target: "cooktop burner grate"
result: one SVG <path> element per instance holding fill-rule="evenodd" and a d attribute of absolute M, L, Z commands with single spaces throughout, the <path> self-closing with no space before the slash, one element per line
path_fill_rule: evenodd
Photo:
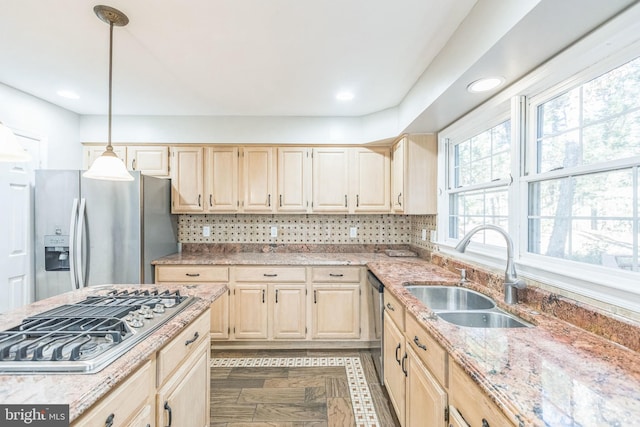
<path fill-rule="evenodd" d="M 190 303 L 191 299 L 176 292 L 122 291 L 111 291 L 104 295 L 90 296 L 78 303 L 60 306 L 42 313 L 24 319 L 20 325 L 0 333 L 0 372 L 61 372 L 94 371 L 105 366 L 178 313 Z"/>

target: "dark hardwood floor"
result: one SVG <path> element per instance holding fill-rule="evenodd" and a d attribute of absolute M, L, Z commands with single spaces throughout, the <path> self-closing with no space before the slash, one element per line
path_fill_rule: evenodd
<path fill-rule="evenodd" d="M 356 377 L 349 378 L 345 366 L 298 366 L 252 367 L 240 366 L 211 368 L 211 427 L 337 427 L 364 426 L 399 427 L 385 391 L 378 381 L 370 351 L 346 350 L 327 351 L 309 350 L 245 350 L 239 351 L 212 351 L 212 358 L 288 358 L 359 358 L 362 373 L 370 394 L 371 402 L 356 402 L 355 409 L 351 398 L 350 385 L 355 386 Z M 372 403 L 378 422 L 373 425 L 363 412 Z M 357 386 L 362 387 L 362 381 Z"/>

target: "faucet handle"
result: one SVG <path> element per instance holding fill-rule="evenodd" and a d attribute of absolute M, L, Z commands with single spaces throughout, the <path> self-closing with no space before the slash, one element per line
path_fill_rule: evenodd
<path fill-rule="evenodd" d="M 463 283 L 467 281 L 466 274 L 466 269 L 462 268 L 456 268 L 460 273 L 460 283 Z"/>

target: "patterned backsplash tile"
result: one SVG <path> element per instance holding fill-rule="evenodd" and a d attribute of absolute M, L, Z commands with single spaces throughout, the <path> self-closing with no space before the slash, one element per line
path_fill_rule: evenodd
<path fill-rule="evenodd" d="M 391 215 L 281 215 L 218 214 L 214 215 L 179 215 L 179 242 L 184 243 L 263 243 L 286 244 L 409 244 L 414 240 L 416 235 L 420 238 L 421 229 L 416 228 L 416 224 L 420 227 L 435 225 L 435 215 L 432 222 L 421 218 L 430 218 L 421 216 Z M 349 230 L 353 227 L 357 227 L 357 237 L 351 239 Z M 203 236 L 203 229 L 206 226 L 210 227 L 210 237 Z M 277 237 L 271 237 L 271 226 L 277 227 Z M 420 247 L 430 248 L 429 244 Z M 415 244 L 425 243 L 420 240 Z"/>
<path fill-rule="evenodd" d="M 437 215 L 416 215 L 411 217 L 411 235 L 409 243 L 427 251 L 434 252 L 438 250 L 437 244 L 431 243 L 430 239 L 431 231 L 436 231 Z M 422 230 L 426 229 L 426 240 L 422 240 Z"/>

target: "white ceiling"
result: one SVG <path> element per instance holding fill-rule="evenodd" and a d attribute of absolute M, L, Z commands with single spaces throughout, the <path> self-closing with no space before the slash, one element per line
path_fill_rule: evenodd
<path fill-rule="evenodd" d="M 514 6 L 511 0 L 167 0 L 109 0 L 106 4 L 124 11 L 131 21 L 128 26 L 114 28 L 114 70 L 113 115 L 230 116 L 286 116 L 359 117 L 402 105 L 423 77 L 422 85 L 429 85 L 428 68 L 444 56 L 456 54 L 450 42 L 462 27 L 474 39 L 473 27 L 479 39 L 501 19 L 499 14 L 474 16 L 474 7 L 483 4 L 483 10 Z M 0 82 L 83 115 L 107 114 L 108 26 L 94 15 L 93 6 L 99 3 L 74 0 L 3 0 L 0 16 Z M 470 96 L 464 91 L 469 79 L 500 73 L 512 82 L 635 0 L 525 0 L 534 8 L 524 19 L 502 24 L 509 32 L 497 35 L 492 48 L 469 60 L 425 104 L 409 127 L 413 131 L 436 131 L 492 94 Z M 337 102 L 334 94 L 345 89 L 353 91 L 356 97 L 350 102 Z M 74 90 L 81 98 L 68 101 L 55 93 L 60 89 Z"/>

